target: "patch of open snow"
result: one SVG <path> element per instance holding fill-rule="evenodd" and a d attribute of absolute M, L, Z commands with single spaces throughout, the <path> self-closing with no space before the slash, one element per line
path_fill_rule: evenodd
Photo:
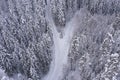
<path fill-rule="evenodd" d="M 4 70 L 0 69 L 0 80 L 1 80 L 3 76 L 5 76 Z"/>
<path fill-rule="evenodd" d="M 8 77 L 7 74 L 5 74 L 4 70 L 0 69 L 0 80 L 26 80 L 28 79 L 24 76 L 20 74 L 17 74 L 12 77 Z"/>

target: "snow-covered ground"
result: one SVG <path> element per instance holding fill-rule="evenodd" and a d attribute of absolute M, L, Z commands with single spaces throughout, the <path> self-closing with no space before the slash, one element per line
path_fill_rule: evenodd
<path fill-rule="evenodd" d="M 29 79 L 28 79 L 24 76 L 20 74 L 17 74 L 12 77 L 11 78 L 6 75 L 8 74 L 5 74 L 4 69 L 3 71 L 0 67 L 0 80 L 31 80 Z"/>
<path fill-rule="evenodd" d="M 62 74 L 63 70 L 62 72 L 64 66 L 67 62 L 67 58 L 70 45 L 70 41 L 71 41 L 74 29 L 74 25 L 73 27 L 72 24 L 70 26 L 68 22 L 68 24 L 65 28 L 64 30 L 64 34 L 62 38 L 60 37 L 60 33 L 58 33 L 56 27 L 54 27 L 52 28 L 54 43 L 54 57 L 51 67 L 50 71 L 47 76 L 45 80 L 60 80 L 62 78 Z"/>
<path fill-rule="evenodd" d="M 78 16 L 73 17 L 73 19 L 71 19 L 71 21 L 67 23 L 67 24 L 63 30 L 62 33 L 63 36 L 61 38 L 61 32 L 60 34 L 57 30 L 57 28 L 54 23 L 54 22 L 50 13 L 50 9 L 49 8 L 48 10 L 49 6 L 48 4 L 47 11 L 49 11 L 46 15 L 48 16 L 46 17 L 48 21 L 48 22 L 53 34 L 54 46 L 53 53 L 54 51 L 53 60 L 54 61 L 52 61 L 49 73 L 48 72 L 47 76 L 45 76 L 43 80 L 61 80 L 63 75 L 62 76 L 63 72 L 63 69 L 65 65 L 66 64 L 67 64 L 68 55 L 70 46 L 70 43 L 72 39 L 72 37 L 74 33 L 76 26 L 77 28 L 76 19 Z"/>
<path fill-rule="evenodd" d="M 0 80 L 4 77 L 2 76 L 5 76 L 5 74 L 3 70 L 1 68 L 0 70 Z"/>

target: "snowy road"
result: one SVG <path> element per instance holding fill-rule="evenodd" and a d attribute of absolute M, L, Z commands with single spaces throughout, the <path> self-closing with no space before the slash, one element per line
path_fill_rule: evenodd
<path fill-rule="evenodd" d="M 46 18 L 51 29 L 53 34 L 54 47 L 53 50 L 54 54 L 53 56 L 53 60 L 50 67 L 50 71 L 48 72 L 47 76 L 44 77 L 43 80 L 61 80 L 63 72 L 64 65 L 67 64 L 68 55 L 69 51 L 70 45 L 72 38 L 76 25 L 74 18 L 73 19 L 72 18 L 70 22 L 66 24 L 65 28 L 63 30 L 63 36 L 61 39 L 60 34 L 57 30 L 57 27 L 56 27 L 52 18 L 50 6 L 50 4 L 49 0 L 47 0 L 48 5 L 46 9 Z"/>
<path fill-rule="evenodd" d="M 70 42 L 72 38 L 72 34 L 74 30 L 73 27 L 74 26 L 66 26 L 64 30 L 65 31 L 63 37 L 64 38 L 61 38 L 59 33 L 57 31 L 56 27 L 53 27 L 52 30 L 53 34 L 54 46 L 54 58 L 51 65 L 50 72 L 49 71 L 48 75 L 45 80 L 61 80 L 62 76 L 62 71 L 63 73 L 62 69 L 63 71 L 64 66 L 67 62 L 67 58 L 70 45 Z"/>

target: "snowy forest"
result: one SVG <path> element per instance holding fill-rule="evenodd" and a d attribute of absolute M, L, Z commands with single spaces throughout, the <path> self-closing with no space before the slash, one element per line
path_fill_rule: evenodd
<path fill-rule="evenodd" d="M 0 0 L 0 80 L 120 80 L 120 0 Z"/>

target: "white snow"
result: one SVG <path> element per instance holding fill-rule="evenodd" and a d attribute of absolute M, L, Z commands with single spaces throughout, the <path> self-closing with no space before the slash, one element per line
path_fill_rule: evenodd
<path fill-rule="evenodd" d="M 0 71 L 0 80 L 2 79 L 2 78 L 5 74 L 3 70 L 1 68 Z"/>
<path fill-rule="evenodd" d="M 72 36 L 74 34 L 72 34 L 74 30 L 74 27 L 69 25 L 63 30 L 65 31 L 64 34 L 63 38 L 60 38 L 60 34 L 57 32 L 56 27 L 53 27 L 52 31 L 53 33 L 54 47 L 54 58 L 52 63 L 50 73 L 49 71 L 48 75 L 45 80 L 58 80 L 62 78 L 62 74 L 63 70 L 62 72 L 64 66 L 67 62 L 67 57 L 70 45 L 70 40 L 71 42 Z"/>
<path fill-rule="evenodd" d="M 50 5 L 48 5 L 46 9 L 46 18 L 48 21 L 48 22 L 53 34 L 54 46 L 54 58 L 51 64 L 50 70 L 47 75 L 47 76 L 44 77 L 43 80 L 61 80 L 63 75 L 62 76 L 63 72 L 63 69 L 65 64 L 67 64 L 68 55 L 69 51 L 70 44 L 72 39 L 72 37 L 76 28 L 77 28 L 76 19 L 78 16 L 76 18 L 76 16 L 68 23 L 67 24 L 64 29 L 63 32 L 64 33 L 62 38 L 61 39 L 60 34 L 57 30 L 53 20 L 51 16 Z M 50 0 L 48 0 L 48 4 L 50 4 L 49 1 Z"/>
<path fill-rule="evenodd" d="M 17 74 L 12 77 L 11 78 L 7 76 L 8 75 L 4 72 L 5 71 L 0 68 L 0 80 L 28 80 L 26 77 L 20 74 Z"/>

